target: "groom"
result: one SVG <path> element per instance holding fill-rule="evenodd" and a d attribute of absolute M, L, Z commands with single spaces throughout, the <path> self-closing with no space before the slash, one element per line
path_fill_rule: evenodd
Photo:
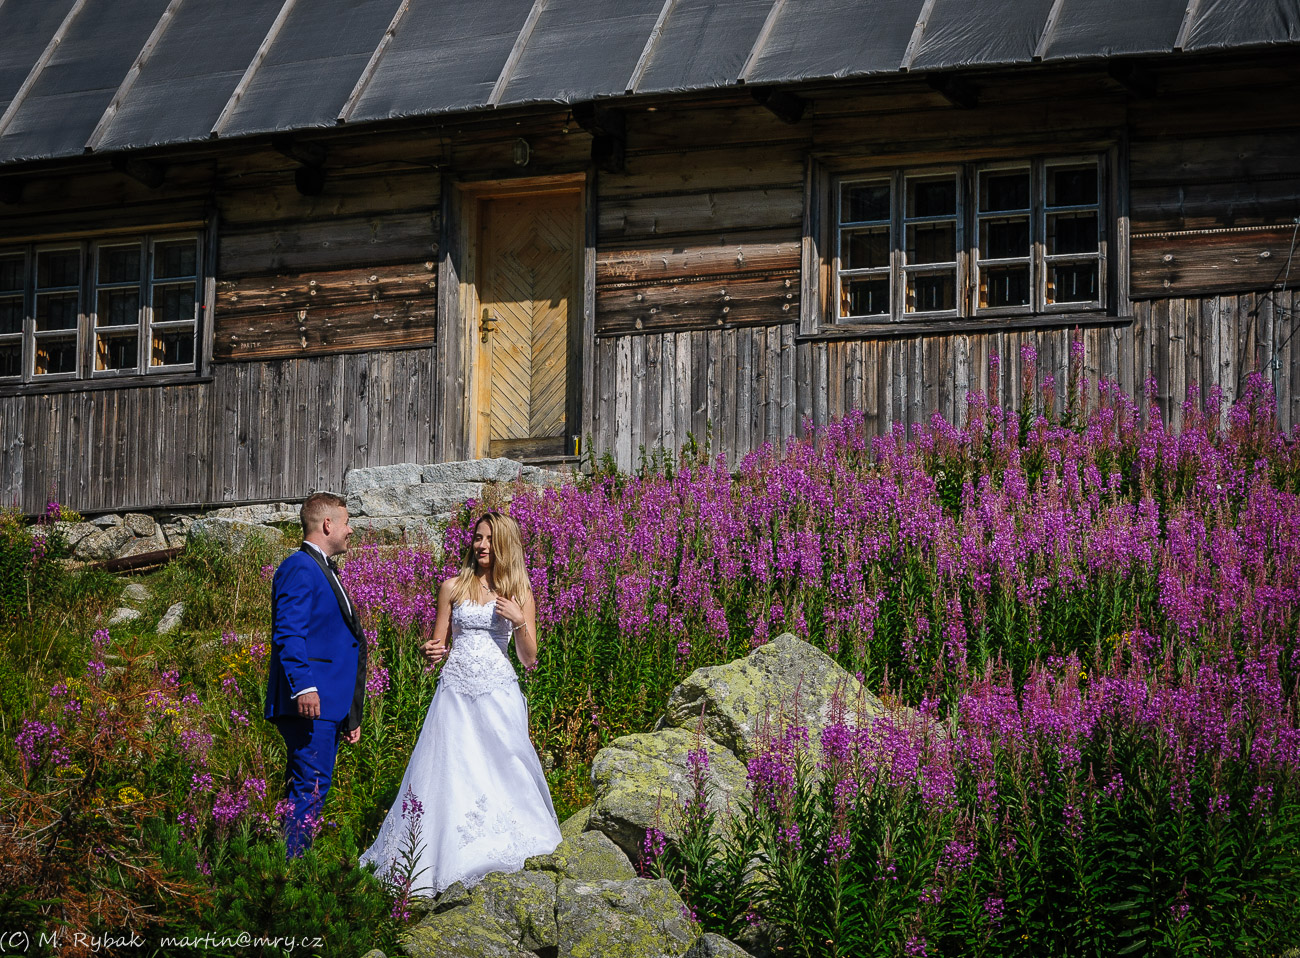
<path fill-rule="evenodd" d="M 357 611 L 342 586 L 333 557 L 345 553 L 352 531 L 345 499 L 331 493 L 317 493 L 307 498 L 300 511 L 304 537 L 302 548 L 280 563 L 273 580 L 272 639 L 265 717 L 276 725 L 285 741 L 288 755 L 286 780 L 289 809 L 284 823 L 288 857 L 299 857 L 310 845 L 331 780 L 339 741 L 355 744 L 359 739 L 366 675 L 366 646 Z"/>

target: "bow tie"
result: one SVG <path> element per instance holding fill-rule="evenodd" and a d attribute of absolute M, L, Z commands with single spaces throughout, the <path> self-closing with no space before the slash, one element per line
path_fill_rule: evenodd
<path fill-rule="evenodd" d="M 340 571 L 336 561 L 332 558 L 327 558 L 326 563 L 331 572 L 333 572 L 336 577 L 340 575 Z"/>

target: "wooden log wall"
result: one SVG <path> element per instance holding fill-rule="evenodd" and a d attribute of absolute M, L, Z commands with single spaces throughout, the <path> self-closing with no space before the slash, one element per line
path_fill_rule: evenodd
<path fill-rule="evenodd" d="M 1034 347 L 1037 383 L 1053 376 L 1059 408 L 1065 405 L 1072 340 L 1081 340 L 1092 403 L 1103 378 L 1138 396 L 1151 381 L 1164 420 L 1178 429 L 1189 386 L 1219 387 L 1230 401 L 1254 371 L 1276 384 L 1281 428 L 1300 426 L 1300 351 L 1292 342 L 1299 299 L 1293 289 L 1274 289 L 1300 210 L 1300 121 L 1278 116 L 1267 91 L 1300 79 L 1295 63 L 1162 69 L 1157 98 L 1130 91 L 1102 71 L 1048 73 L 1031 84 L 1006 76 L 977 79 L 979 107 L 962 110 L 919 81 L 881 83 L 870 92 L 839 87 L 808 91 L 811 115 L 791 126 L 737 102 L 724 111 L 648 114 L 629 119 L 627 173 L 601 176 L 596 286 L 598 340 L 592 417 L 596 447 L 628 470 L 657 447 L 679 450 L 688 433 L 700 440 L 705 429 L 733 466 L 762 445 L 859 408 L 875 434 L 926 423 L 935 412 L 960 423 L 969 391 L 981 391 L 1013 406 L 1021 401 L 1021 348 Z M 1092 317 L 1080 328 L 967 328 L 863 331 L 834 339 L 799 334 L 798 242 L 803 234 L 804 158 L 811 153 L 824 168 L 843 173 L 863 164 L 904 167 L 1107 149 L 1122 144 L 1128 164 L 1115 171 L 1131 237 L 1132 289 L 1109 317 Z"/>
<path fill-rule="evenodd" d="M 0 449 L 4 452 L 3 497 L 25 512 L 36 513 L 54 499 L 88 513 L 164 507 L 209 506 L 230 502 L 302 498 L 315 490 L 339 490 L 346 468 L 432 459 L 431 350 L 418 349 L 324 356 L 267 362 L 219 364 L 210 380 L 192 384 L 70 392 L 0 399 Z"/>

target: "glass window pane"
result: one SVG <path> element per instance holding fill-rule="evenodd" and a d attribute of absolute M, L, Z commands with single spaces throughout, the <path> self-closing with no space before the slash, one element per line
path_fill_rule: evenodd
<path fill-rule="evenodd" d="M 171 365 L 191 365 L 194 360 L 194 328 L 155 331 L 152 340 L 151 366 Z"/>
<path fill-rule="evenodd" d="M 1025 217 L 986 219 L 981 221 L 980 254 L 982 258 L 991 259 L 1026 257 L 1031 254 L 1029 219 Z"/>
<path fill-rule="evenodd" d="M 881 268 L 890 266 L 890 239 L 888 226 L 842 232 L 841 269 Z"/>
<path fill-rule="evenodd" d="M 195 283 L 182 284 L 157 285 L 154 287 L 153 310 L 153 319 L 155 323 L 195 320 Z"/>
<path fill-rule="evenodd" d="M 40 289 L 78 286 L 80 281 L 80 250 L 51 250 L 37 252 L 37 284 Z"/>
<path fill-rule="evenodd" d="M 954 262 L 956 258 L 956 231 L 954 223 L 941 223 L 912 225 L 907 227 L 907 245 L 906 254 L 908 263 L 941 263 Z"/>
<path fill-rule="evenodd" d="M 1030 177 L 1027 171 L 1005 171 L 987 172 L 981 175 L 981 186 L 980 211 L 1007 211 L 1028 209 L 1030 205 Z"/>
<path fill-rule="evenodd" d="M 24 278 L 24 263 L 25 257 L 21 254 L 0 256 L 0 292 L 22 291 L 25 285 Z"/>
<path fill-rule="evenodd" d="M 1097 214 L 1093 212 L 1050 214 L 1047 221 L 1048 245 L 1048 254 L 1068 254 L 1094 252 L 1098 251 L 1098 237 Z"/>
<path fill-rule="evenodd" d="M 955 309 L 955 275 L 950 272 L 929 274 L 908 274 L 907 312 L 915 312 L 950 310 Z"/>
<path fill-rule="evenodd" d="M 36 301 L 36 327 L 38 331 L 76 329 L 78 324 L 79 296 L 75 291 L 66 293 L 38 294 Z"/>
<path fill-rule="evenodd" d="M 96 321 L 98 326 L 111 326 L 134 325 L 139 322 L 139 287 L 99 290 Z"/>
<path fill-rule="evenodd" d="M 890 312 L 889 277 L 873 277 L 871 278 L 845 279 L 842 283 L 842 295 L 840 313 L 841 317 L 858 316 L 886 315 Z"/>
<path fill-rule="evenodd" d="M 22 371 L 22 342 L 11 342 L 0 345 L 0 377 L 11 377 L 20 376 Z"/>
<path fill-rule="evenodd" d="M 891 215 L 890 208 L 890 185 L 886 182 L 865 184 L 857 183 L 843 185 L 841 192 L 841 207 L 840 214 L 842 222 L 888 221 Z"/>
<path fill-rule="evenodd" d="M 193 240 L 158 242 L 154 248 L 154 277 L 158 279 L 196 276 L 197 250 L 197 242 Z"/>
<path fill-rule="evenodd" d="M 101 335 L 97 338 L 96 355 L 96 369 L 103 370 L 135 369 L 138 365 L 138 331 L 127 333 L 117 333 Z"/>
<path fill-rule="evenodd" d="M 1026 265 L 1010 267 L 982 267 L 980 273 L 980 306 L 992 308 L 1022 306 L 1030 304 L 1030 282 L 1029 269 Z"/>
<path fill-rule="evenodd" d="M 1053 264 L 1049 266 L 1047 280 L 1047 301 L 1053 303 L 1094 302 L 1098 300 L 1098 266 L 1096 262 L 1074 264 Z"/>
<path fill-rule="evenodd" d="M 24 310 L 22 296 L 0 297 L 0 334 L 22 333 L 23 329 Z"/>
<path fill-rule="evenodd" d="M 907 179 L 907 218 L 956 215 L 956 178 L 950 174 L 939 178 Z"/>
<path fill-rule="evenodd" d="M 1047 206 L 1095 205 L 1098 201 L 1098 172 L 1095 164 L 1084 167 L 1049 167 L 1047 174 Z"/>
<path fill-rule="evenodd" d="M 76 338 L 71 338 L 37 338 L 35 346 L 35 374 L 42 375 L 76 372 Z"/>
<path fill-rule="evenodd" d="M 138 283 L 140 279 L 141 251 L 139 244 L 104 247 L 99 248 L 98 283 L 102 284 L 119 283 Z"/>

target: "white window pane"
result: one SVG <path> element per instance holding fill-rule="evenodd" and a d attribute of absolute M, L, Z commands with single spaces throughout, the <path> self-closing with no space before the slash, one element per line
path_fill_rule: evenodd
<path fill-rule="evenodd" d="M 888 226 L 843 231 L 841 241 L 841 268 L 846 270 L 857 269 L 884 268 L 890 266 L 890 232 Z"/>
<path fill-rule="evenodd" d="M 980 212 L 991 212 L 1028 210 L 1030 206 L 1030 178 L 1028 170 L 1003 171 L 999 170 L 982 172 L 980 179 Z"/>
<path fill-rule="evenodd" d="M 75 291 L 64 293 L 48 293 L 38 294 L 36 300 L 36 327 L 38 331 L 59 330 L 75 330 L 78 324 L 79 296 Z"/>
<path fill-rule="evenodd" d="M 24 311 L 24 299 L 22 295 L 0 296 L 0 335 L 21 333 L 23 329 Z"/>
<path fill-rule="evenodd" d="M 1047 280 L 1047 300 L 1051 303 L 1064 303 L 1093 302 L 1099 300 L 1098 273 L 1098 265 L 1096 260 L 1082 263 L 1057 263 L 1049 266 Z"/>
<path fill-rule="evenodd" d="M 909 273 L 907 284 L 907 312 L 920 312 L 945 311 L 956 309 L 956 284 L 954 272 L 949 271 L 938 273 Z"/>
<path fill-rule="evenodd" d="M 841 222 L 847 223 L 852 222 L 888 221 L 891 215 L 890 188 L 888 182 L 845 184 L 841 190 Z"/>
<path fill-rule="evenodd" d="M 154 245 L 154 279 L 160 279 L 196 276 L 197 258 L 197 240 L 188 240 L 160 242 Z"/>
<path fill-rule="evenodd" d="M 45 289 L 65 287 L 77 287 L 80 283 L 80 250 L 45 250 L 37 253 L 37 289 Z"/>
<path fill-rule="evenodd" d="M 1019 266 L 991 267 L 982 267 L 980 273 L 979 306 L 991 308 L 1025 306 L 1030 304 L 1030 278 L 1029 265 Z"/>
<path fill-rule="evenodd" d="M 949 174 L 932 178 L 909 178 L 907 182 L 907 205 L 906 216 L 910 218 L 948 216 L 955 216 L 957 211 L 956 188 L 956 177 Z"/>
<path fill-rule="evenodd" d="M 1029 217 L 1003 217 L 980 219 L 980 256 L 985 259 L 997 259 L 1027 257 L 1031 254 L 1030 231 Z"/>
<path fill-rule="evenodd" d="M 956 227 L 954 222 L 942 222 L 908 225 L 906 232 L 906 255 L 908 264 L 950 263 L 956 261 Z"/>
<path fill-rule="evenodd" d="M 20 340 L 6 342 L 0 345 L 0 377 L 13 377 L 20 376 L 22 371 L 22 344 Z"/>
<path fill-rule="evenodd" d="M 1047 218 L 1047 252 L 1052 255 L 1097 252 L 1099 248 L 1098 225 L 1097 213 L 1092 211 L 1085 212 L 1049 214 Z"/>

